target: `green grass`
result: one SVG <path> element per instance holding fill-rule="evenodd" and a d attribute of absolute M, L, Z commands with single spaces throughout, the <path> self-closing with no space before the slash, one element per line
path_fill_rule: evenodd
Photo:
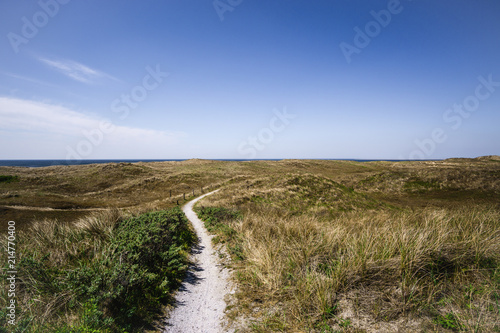
<path fill-rule="evenodd" d="M 25 332 L 51 331 L 56 332 L 142 332 L 156 317 L 169 299 L 172 291 L 177 288 L 187 267 L 189 250 L 196 238 L 181 210 L 175 208 L 170 210 L 147 213 L 134 217 L 124 218 L 117 212 L 103 213 L 82 220 L 75 226 L 62 226 L 52 222 L 42 222 L 34 224 L 29 232 L 19 232 L 18 237 L 18 289 L 18 330 Z M 2 309 L 0 315 L 3 325 L 6 313 Z M 1 298 L 6 299 L 3 287 Z"/>
<path fill-rule="evenodd" d="M 19 181 L 19 177 L 18 176 L 6 175 L 0 175 L 0 183 L 9 183 L 17 181 Z"/>
<path fill-rule="evenodd" d="M 320 176 L 284 174 L 232 184 L 204 200 L 202 218 L 211 219 L 220 213 L 228 217 L 223 224 L 231 229 L 230 234 L 223 228 L 212 228 L 213 232 L 222 237 L 228 248 L 238 245 L 241 259 L 234 264 L 236 278 L 241 287 L 238 295 L 240 302 L 233 310 L 232 317 L 248 315 L 259 320 L 253 325 L 253 331 L 320 331 L 329 332 L 362 329 L 365 322 L 377 323 L 382 331 L 392 331 L 391 325 L 407 318 L 413 318 L 411 331 L 442 330 L 489 331 L 500 318 L 495 297 L 500 289 L 498 278 L 500 267 L 500 213 L 492 198 L 489 206 L 476 205 L 462 201 L 461 207 L 449 206 L 424 208 L 386 205 L 358 191 Z M 418 189 L 435 187 L 433 183 L 408 177 Z M 411 195 L 415 198 L 427 198 L 429 192 L 419 190 Z M 224 212 L 232 211 L 237 206 L 242 217 L 234 218 Z M 442 195 L 442 201 L 462 199 Z M 213 218 L 217 225 L 221 220 Z"/>
<path fill-rule="evenodd" d="M 421 191 L 419 192 L 438 189 L 440 188 L 440 186 L 439 182 L 435 180 L 431 180 L 427 181 L 417 178 L 409 178 L 411 179 L 407 180 L 403 187 L 406 190 L 411 192 L 414 191 Z"/>
<path fill-rule="evenodd" d="M 499 331 L 500 313 L 500 224 L 500 164 L 488 158 L 405 162 L 369 162 L 300 160 L 233 162 L 193 160 L 182 162 L 119 164 L 40 168 L 0 168 L 0 174 L 17 174 L 18 180 L 0 185 L 0 212 L 19 227 L 19 254 L 23 264 L 23 293 L 19 329 L 67 332 L 139 330 L 145 327 L 168 297 L 164 292 L 172 289 L 185 266 L 184 260 L 190 240 L 158 251 L 152 244 L 176 242 L 173 238 L 164 239 L 153 214 L 138 218 L 138 214 L 183 204 L 183 192 L 189 200 L 195 188 L 197 196 L 210 185 L 222 190 L 198 203 L 196 210 L 210 231 L 216 234 L 214 241 L 225 245 L 233 260 L 234 277 L 239 286 L 238 300 L 229 313 L 231 318 L 247 315 L 253 320 L 246 328 L 258 332 L 363 332 L 376 326 L 383 331 Z M 106 217 L 87 216 L 74 223 L 75 216 L 84 212 L 59 208 L 98 208 L 115 207 L 121 209 Z M 172 263 L 157 269 L 171 270 L 165 281 L 152 265 L 163 260 Z M 35 222 L 47 216 L 60 218 L 57 224 Z M 38 211 L 29 207 L 52 207 L 51 211 Z M 156 285 L 144 291 L 143 285 Z M 3 286 L 0 298 L 6 298 Z M 140 301 L 139 295 L 150 295 Z M 175 238 L 191 238 L 186 234 Z"/>
<path fill-rule="evenodd" d="M 195 210 L 199 218 L 204 221 L 204 224 L 208 231 L 217 235 L 213 240 L 214 243 L 225 243 L 233 260 L 240 261 L 244 259 L 244 255 L 242 251 L 241 239 L 238 236 L 233 226 L 236 221 L 242 218 L 242 216 L 240 212 L 236 210 L 219 207 L 203 207 L 196 206 Z"/>
<path fill-rule="evenodd" d="M 439 315 L 435 318 L 435 322 L 445 329 L 448 329 L 453 331 L 457 331 L 461 330 L 462 326 L 461 326 L 459 321 L 455 315 L 453 313 L 449 312 L 444 315 Z"/>

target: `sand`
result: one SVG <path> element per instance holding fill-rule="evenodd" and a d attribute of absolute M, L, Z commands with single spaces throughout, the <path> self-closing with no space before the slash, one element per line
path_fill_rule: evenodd
<path fill-rule="evenodd" d="M 194 227 L 199 238 L 199 244 L 193 248 L 192 257 L 193 264 L 189 269 L 187 275 L 175 298 L 176 302 L 167 322 L 164 332 L 188 333 L 197 332 L 212 333 L 219 332 L 232 332 L 232 330 L 224 329 L 224 311 L 226 307 L 225 296 L 233 291 L 229 280 L 229 271 L 220 262 L 211 241 L 212 236 L 208 234 L 201 221 L 192 209 L 195 203 L 214 191 L 189 202 L 183 207 L 183 211 Z"/>

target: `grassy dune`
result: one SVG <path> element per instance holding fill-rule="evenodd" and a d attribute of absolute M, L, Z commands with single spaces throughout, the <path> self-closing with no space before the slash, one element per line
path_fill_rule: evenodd
<path fill-rule="evenodd" d="M 15 219 L 20 228 L 18 251 L 23 302 L 22 321 L 34 331 L 39 327 L 61 328 L 60 332 L 139 330 L 152 322 L 185 268 L 186 250 L 192 242 L 192 234 L 176 207 L 192 197 L 192 189 L 197 196 L 211 186 L 221 188 L 218 193 L 203 200 L 196 208 L 210 231 L 218 235 L 213 241 L 225 244 L 233 260 L 234 278 L 240 286 L 236 301 L 228 313 L 232 318 L 247 317 L 243 331 L 268 332 L 293 332 L 466 331 L 479 332 L 500 331 L 500 165 L 497 157 L 420 162 L 369 162 L 298 160 L 242 162 L 201 161 L 97 165 L 32 169 L 18 168 L 0 168 L 0 172 L 8 181 L 0 182 L 0 210 L 4 220 Z M 142 304 L 138 296 L 146 293 L 150 295 Z M 0 298 L 6 300 L 5 284 Z M 161 246 L 163 257 L 155 255 Z M 139 257 L 145 265 L 137 268 Z M 146 245 L 139 239 L 151 239 Z"/>
<path fill-rule="evenodd" d="M 459 210 L 437 209 L 426 209 L 416 212 L 404 211 L 364 212 L 352 211 L 327 220 L 309 213 L 297 216 L 287 214 L 274 208 L 254 208 L 242 211 L 243 219 L 226 221 L 227 228 L 217 228 L 224 233 L 223 240 L 227 242 L 236 262 L 237 278 L 241 285 L 240 306 L 234 310 L 234 316 L 247 307 L 247 313 L 257 318 L 256 331 L 334 331 L 342 328 L 391 331 L 397 328 L 410 331 L 422 329 L 432 330 L 442 328 L 457 329 L 462 328 L 467 331 L 491 331 L 498 328 L 500 306 L 499 301 L 500 274 L 498 267 L 500 248 L 499 211 L 468 208 Z M 225 206 L 219 202 L 214 201 L 217 207 Z"/>
<path fill-rule="evenodd" d="M 234 260 L 237 280 L 241 286 L 238 305 L 231 310 L 234 318 L 242 314 L 254 319 L 252 329 L 258 332 L 281 331 L 350 332 L 409 331 L 467 331 L 476 332 L 500 330 L 500 224 L 498 163 L 479 171 L 468 161 L 459 163 L 439 162 L 428 168 L 412 168 L 410 163 L 402 164 L 396 168 L 370 174 L 352 174 L 344 185 L 320 175 L 287 173 L 233 184 L 203 202 L 200 213 L 206 219 L 221 209 L 238 211 L 219 217 L 219 226 L 212 229 L 220 235 L 216 240 L 226 243 Z"/>
<path fill-rule="evenodd" d="M 116 208 L 133 213 L 175 206 L 178 200 L 183 198 L 183 194 L 192 197 L 192 189 L 199 195 L 201 187 L 214 186 L 227 178 L 219 169 L 216 162 L 193 160 L 184 162 L 103 164 L 75 166 L 57 166 L 42 168 L 24 168 L 0 167 L 0 175 L 17 176 L 17 181 L 8 183 L 0 183 L 0 213 L 7 219 L 15 220 L 21 225 L 34 220 L 55 219 L 62 221 L 71 221 L 95 211 L 111 208 Z"/>

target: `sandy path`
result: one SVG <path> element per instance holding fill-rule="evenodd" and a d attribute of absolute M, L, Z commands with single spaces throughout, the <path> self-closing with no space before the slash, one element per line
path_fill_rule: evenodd
<path fill-rule="evenodd" d="M 199 239 L 199 244 L 193 249 L 192 258 L 193 264 L 189 269 L 186 277 L 176 296 L 175 308 L 171 312 L 164 331 L 177 333 L 188 332 L 207 333 L 230 332 L 221 328 L 224 321 L 224 312 L 226 305 L 224 298 L 231 290 L 229 282 L 229 271 L 220 264 L 211 242 L 211 237 L 205 229 L 202 222 L 192 210 L 194 204 L 202 198 L 215 192 L 213 191 L 187 203 L 182 209 L 194 227 Z"/>

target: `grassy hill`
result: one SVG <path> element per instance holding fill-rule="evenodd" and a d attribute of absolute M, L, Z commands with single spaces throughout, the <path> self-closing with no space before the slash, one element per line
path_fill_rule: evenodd
<path fill-rule="evenodd" d="M 138 330 L 159 315 L 155 311 L 163 307 L 185 264 L 185 250 L 192 241 L 175 206 L 212 188 L 222 188 L 218 193 L 203 200 L 196 209 L 216 235 L 215 241 L 226 245 L 233 260 L 234 278 L 241 287 L 229 313 L 232 318 L 247 317 L 243 331 L 268 332 L 287 332 L 466 331 L 500 331 L 500 160 L 494 156 L 475 159 L 453 159 L 441 161 L 392 162 L 370 162 L 299 160 L 236 162 L 194 160 L 180 162 L 128 163 L 38 168 L 0 167 L 0 213 L 5 221 L 15 220 L 19 231 L 18 259 L 23 263 L 20 270 L 23 316 L 32 332 L 37 327 L 66 327 L 66 332 L 86 327 L 118 331 L 123 328 Z M 165 242 L 165 255 L 170 254 L 165 271 L 153 271 L 158 260 L 148 249 L 168 235 L 170 223 L 185 231 L 179 243 Z M 152 258 L 137 274 L 137 281 L 151 281 L 151 290 L 124 273 L 128 270 L 122 256 L 135 253 L 131 258 Z M 130 233 L 143 233 L 152 239 L 151 245 L 125 249 Z M 138 293 L 151 292 L 150 302 L 146 304 L 121 298 L 127 288 Z M 103 282 L 112 280 L 121 281 L 117 288 Z M 159 277 L 169 274 L 174 277 L 165 283 Z M 128 320 L 145 323 L 134 329 Z M 172 262 L 173 271 L 167 274 L 168 262 Z M 0 298 L 7 300 L 3 284 Z M 80 287 L 71 284 L 74 279 L 81 282 Z"/>

